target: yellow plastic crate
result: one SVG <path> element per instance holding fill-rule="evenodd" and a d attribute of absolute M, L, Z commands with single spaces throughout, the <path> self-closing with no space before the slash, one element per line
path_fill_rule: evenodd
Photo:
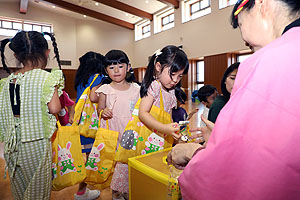
<path fill-rule="evenodd" d="M 168 153 L 172 148 L 168 148 L 163 150 L 144 155 L 139 156 L 128 159 L 129 171 L 129 200 L 164 200 L 167 198 L 168 186 L 169 168 L 166 162 L 164 161 Z"/>

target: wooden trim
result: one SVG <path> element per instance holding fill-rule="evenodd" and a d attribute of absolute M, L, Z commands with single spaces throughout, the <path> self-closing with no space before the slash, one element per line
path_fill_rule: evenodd
<path fill-rule="evenodd" d="M 168 5 L 169 6 L 176 8 L 175 9 L 179 8 L 179 1 L 177 0 L 157 0 L 163 3 Z"/>
<path fill-rule="evenodd" d="M 153 15 L 149 13 L 134 7 L 126 4 L 119 1 L 113 0 L 93 0 L 95 1 L 111 7 L 121 10 L 128 13 L 132 14 L 136 16 L 138 16 L 142 18 L 146 18 L 152 21 L 153 19 Z"/>
<path fill-rule="evenodd" d="M 28 4 L 28 0 L 20 0 L 20 13 L 22 14 L 26 14 L 27 12 Z"/>
<path fill-rule="evenodd" d="M 46 1 L 57 5 L 63 8 L 80 14 L 89 16 L 100 20 L 104 21 L 127 28 L 133 30 L 134 30 L 134 24 L 129 23 L 125 21 L 112 17 L 86 8 L 69 3 L 65 1 L 59 0 L 44 0 Z"/>

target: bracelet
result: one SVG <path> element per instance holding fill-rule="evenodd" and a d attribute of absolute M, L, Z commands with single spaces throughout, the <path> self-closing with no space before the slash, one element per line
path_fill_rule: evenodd
<path fill-rule="evenodd" d="M 192 157 L 193 157 L 201 150 L 205 148 L 205 147 L 202 146 L 200 147 L 193 153 Z"/>

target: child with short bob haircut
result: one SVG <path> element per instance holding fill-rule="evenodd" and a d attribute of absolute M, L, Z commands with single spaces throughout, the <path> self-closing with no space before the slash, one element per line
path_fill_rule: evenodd
<path fill-rule="evenodd" d="M 119 131 L 118 144 L 120 143 L 124 130 L 131 117 L 132 112 L 136 103 L 139 98 L 139 93 L 140 87 L 136 83 L 132 83 L 135 79 L 131 69 L 129 60 L 126 54 L 120 50 L 110 50 L 105 56 L 105 72 L 109 79 L 104 82 L 110 83 L 102 85 L 99 89 L 95 90 L 99 97 L 98 106 L 98 111 L 101 118 L 101 127 L 106 128 L 106 120 L 108 120 L 110 130 Z M 112 195 L 112 199 L 128 199 L 129 186 L 128 183 L 128 165 L 118 162 L 117 161 L 111 183 Z"/>

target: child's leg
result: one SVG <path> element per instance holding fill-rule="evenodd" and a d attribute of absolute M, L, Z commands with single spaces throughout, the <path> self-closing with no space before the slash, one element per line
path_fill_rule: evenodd
<path fill-rule="evenodd" d="M 129 188 L 128 175 L 128 165 L 123 163 L 118 162 L 116 165 L 115 170 L 113 175 L 111 184 L 112 194 L 113 199 L 117 200 L 118 199 L 123 199 L 121 200 L 128 199 Z"/>

